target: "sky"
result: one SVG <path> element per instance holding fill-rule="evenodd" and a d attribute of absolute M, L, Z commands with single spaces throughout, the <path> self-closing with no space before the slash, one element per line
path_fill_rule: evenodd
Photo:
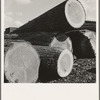
<path fill-rule="evenodd" d="M 31 20 L 37 17 L 50 9 L 63 2 L 64 1 L 66 0 L 5 0 L 4 3 L 4 26 L 5 28 L 10 27 L 19 27 Z M 86 18 L 87 20 L 96 21 L 96 0 L 79 0 L 83 5 L 85 9 L 86 13 Z"/>

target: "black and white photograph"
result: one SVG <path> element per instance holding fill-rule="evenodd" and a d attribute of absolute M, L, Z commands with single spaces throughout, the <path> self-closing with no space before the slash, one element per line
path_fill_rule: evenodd
<path fill-rule="evenodd" d="M 98 0 L 4 0 L 4 68 L 3 72 L 4 76 L 4 83 L 10 84 L 13 83 L 48 83 L 52 84 L 53 83 L 94 83 L 94 85 L 97 81 L 96 74 L 97 66 L 96 62 L 97 52 L 97 34 L 98 34 L 96 30 L 97 20 L 96 11 L 97 13 L 96 5 L 96 1 Z"/>
<path fill-rule="evenodd" d="M 99 0 L 1 0 L 1 80 L 0 78 L 1 84 L 1 100 L 99 100 L 99 78 L 100 74 L 99 61 L 99 15 Z"/>

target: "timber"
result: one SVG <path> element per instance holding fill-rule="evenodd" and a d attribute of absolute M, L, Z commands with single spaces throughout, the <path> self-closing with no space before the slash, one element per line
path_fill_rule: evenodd
<path fill-rule="evenodd" d="M 15 43 L 7 52 L 5 58 L 5 75 L 9 82 L 12 82 L 17 83 L 15 82 L 22 83 L 33 83 L 37 81 L 38 79 L 44 82 L 55 79 L 61 77 L 65 77 L 70 74 L 71 71 L 73 66 L 73 58 L 72 54 L 68 49 L 62 50 L 58 48 L 51 48 L 47 46 L 33 46 L 29 43 L 25 42 L 20 42 L 22 43 Z"/>
<path fill-rule="evenodd" d="M 19 43 L 14 43 L 9 49 L 6 53 L 5 58 L 5 74 L 6 78 L 9 82 L 16 83 L 24 83 L 28 82 L 26 83 L 35 82 L 37 80 L 38 76 L 38 72 L 40 61 L 38 55 L 35 50 L 36 49 L 34 49 L 29 45 L 22 43 L 24 45 L 22 45 L 18 42 Z"/>
<path fill-rule="evenodd" d="M 70 75 L 66 76 L 68 77 L 62 78 L 57 79 L 59 80 L 54 80 L 47 83 L 96 83 L 96 59 L 94 58 L 92 59 L 78 59 L 74 60 L 73 70 L 71 71 Z"/>
<path fill-rule="evenodd" d="M 9 34 L 14 34 L 17 36 L 12 40 L 23 40 L 28 41 L 32 44 L 34 45 L 49 46 L 51 42 L 55 35 L 59 33 L 71 31 L 79 28 L 84 24 L 85 20 L 85 13 L 84 9 L 82 5 L 79 1 L 75 0 L 69 0 L 65 1 L 57 6 L 48 11 L 36 18 L 32 20 L 20 27 L 14 31 Z"/>
<path fill-rule="evenodd" d="M 64 33 L 62 34 L 66 34 L 69 38 L 70 36 L 70 38 L 72 42 L 73 51 L 73 55 L 74 55 L 78 58 L 95 58 L 96 56 L 96 33 L 92 31 L 88 30 L 75 30 L 77 31 L 73 31 Z"/>
<path fill-rule="evenodd" d="M 84 24 L 85 20 L 85 11 L 82 5 L 79 1 L 75 0 L 67 0 L 57 6 L 48 11 L 36 18 L 32 20 L 20 27 L 16 30 L 12 32 L 12 33 L 24 35 L 28 35 L 28 33 L 33 32 L 34 35 L 34 32 L 60 32 L 74 30 L 75 28 L 79 28 Z"/>
<path fill-rule="evenodd" d="M 70 50 L 73 54 L 74 56 L 75 54 L 76 58 L 95 58 L 96 56 L 96 33 L 93 31 L 88 30 L 84 29 L 85 30 L 74 30 L 74 31 L 58 33 L 59 34 L 55 35 L 54 39 L 52 41 L 49 46 L 54 47 L 58 47 L 62 49 L 66 49 Z"/>

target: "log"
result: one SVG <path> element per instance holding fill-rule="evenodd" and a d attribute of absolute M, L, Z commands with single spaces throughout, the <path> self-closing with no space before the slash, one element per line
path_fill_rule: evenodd
<path fill-rule="evenodd" d="M 59 78 L 59 79 L 48 82 L 49 83 L 96 83 L 96 59 L 92 58 L 94 59 L 80 59 L 74 60 L 74 63 L 73 68 L 70 74 L 71 75 L 67 75 L 69 76 L 63 78 Z M 41 81 L 38 82 L 41 83 Z"/>
<path fill-rule="evenodd" d="M 72 52 L 74 56 L 75 54 L 76 58 L 95 58 L 96 56 L 96 33 L 93 31 L 87 30 L 83 29 L 85 30 L 74 30 L 74 31 L 58 33 L 54 38 L 50 44 L 51 47 L 58 47 L 62 49 L 66 49 L 66 48 Z"/>
<path fill-rule="evenodd" d="M 7 39 L 16 39 L 18 36 L 18 34 L 4 34 L 4 38 Z"/>
<path fill-rule="evenodd" d="M 65 33 L 63 32 L 30 32 L 28 33 L 26 35 L 26 33 L 22 35 L 20 34 L 19 33 L 18 37 L 14 38 L 14 40 L 21 39 L 23 39 L 30 42 L 34 45 L 42 45 L 46 46 L 50 45 L 50 42 L 54 40 L 53 39 L 56 35 L 61 34 L 62 36 L 60 37 L 63 37 L 62 40 L 60 38 L 60 41 L 65 41 L 63 40 L 66 39 L 66 35 L 65 38 L 62 33 Z M 70 30 L 72 31 L 87 30 L 88 30 L 95 33 L 96 36 L 96 22 L 94 21 L 86 21 L 81 27 L 74 30 Z M 70 32 L 69 30 L 68 32 Z"/>
<path fill-rule="evenodd" d="M 14 43 L 9 49 L 6 53 L 5 58 L 5 74 L 6 78 L 9 82 L 16 83 L 24 83 L 28 82 L 26 83 L 35 82 L 37 80 L 38 76 L 38 71 L 40 62 L 37 52 L 29 45 L 23 43 L 22 47 L 20 43 Z M 34 69 L 34 70 L 31 69 L 35 68 Z"/>
<path fill-rule="evenodd" d="M 11 33 L 23 34 L 21 35 L 27 35 L 27 33 L 31 32 L 35 33 L 33 32 L 57 32 L 61 31 L 59 32 L 65 31 L 63 32 L 73 30 L 74 28 L 78 28 L 82 26 L 84 24 L 85 20 L 85 11 L 82 5 L 79 1 L 75 0 L 67 0 L 57 6 L 48 11 L 36 18 L 32 20 L 20 27 L 16 30 Z"/>
<path fill-rule="evenodd" d="M 33 45 L 38 45 L 45 46 L 49 46 L 49 45 L 51 42 L 55 34 L 57 34 L 57 32 L 31 32 L 29 33 L 25 34 L 27 33 L 23 34 L 19 34 L 17 38 L 15 39 L 11 39 L 16 41 L 19 40 L 24 40 L 29 42 Z"/>
<path fill-rule="evenodd" d="M 9 82 L 20 83 L 28 83 L 35 82 L 39 79 L 43 82 L 44 82 L 55 79 L 61 77 L 65 77 L 70 74 L 71 70 L 72 70 L 73 62 L 73 58 L 72 53 L 68 50 L 66 49 L 62 51 L 61 49 L 57 48 L 52 48 L 45 46 L 33 46 L 29 43 L 25 42 L 20 42 L 22 43 L 14 43 L 14 44 L 7 52 L 5 58 L 5 75 Z"/>
<path fill-rule="evenodd" d="M 64 33 L 62 34 L 66 34 L 69 38 L 70 36 L 70 38 L 72 42 L 73 51 L 73 55 L 74 55 L 78 58 L 95 58 L 96 56 L 96 35 L 95 37 L 96 33 L 95 32 L 87 30 L 76 30 L 78 31 L 73 31 Z"/>
<path fill-rule="evenodd" d="M 80 27 L 84 24 L 85 20 L 85 13 L 84 9 L 82 5 L 79 1 L 75 0 L 69 0 L 65 1 L 52 9 L 48 11 L 42 15 L 36 18 L 22 26 L 17 29 L 11 33 L 9 34 L 16 34 L 16 38 L 15 36 L 13 40 L 23 40 L 31 42 L 31 44 L 36 45 L 49 46 L 49 44 L 50 44 L 52 40 L 56 33 L 57 34 L 59 32 L 64 32 L 74 30 Z M 78 15 L 77 13 L 78 11 Z"/>
<path fill-rule="evenodd" d="M 72 43 L 71 39 L 69 38 L 71 37 L 67 37 L 67 36 L 63 34 L 60 34 L 55 37 L 54 38 L 50 44 L 49 46 L 52 47 L 56 47 L 62 49 L 62 50 L 67 49 L 72 52 L 73 52 Z"/>
<path fill-rule="evenodd" d="M 93 50 L 96 57 L 96 32 L 87 30 L 83 31 L 81 31 L 89 40 Z"/>

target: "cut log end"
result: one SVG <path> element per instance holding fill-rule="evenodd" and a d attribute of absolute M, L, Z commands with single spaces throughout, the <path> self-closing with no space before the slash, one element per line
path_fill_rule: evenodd
<path fill-rule="evenodd" d="M 96 57 L 96 33 L 92 31 L 86 30 L 83 31 L 85 32 L 80 31 L 90 40 L 90 43 L 94 52 L 94 53 Z"/>
<path fill-rule="evenodd" d="M 60 36 L 54 37 L 54 38 L 50 44 L 49 46 L 52 47 L 57 47 L 61 49 L 62 50 L 67 49 L 72 52 L 73 52 L 72 43 L 71 39 L 68 37 L 67 38 L 65 34 L 66 40 L 62 41 L 60 41 L 59 37 L 62 37 Z"/>
<path fill-rule="evenodd" d="M 73 56 L 71 52 L 69 50 L 65 49 L 64 52 L 63 50 L 59 57 L 57 65 L 58 69 L 57 70 L 60 77 L 65 77 L 70 74 L 71 71 L 73 66 Z"/>
<path fill-rule="evenodd" d="M 38 77 L 38 71 L 40 63 L 40 60 L 36 51 L 35 52 L 35 48 L 34 50 L 29 43 L 15 43 L 12 48 L 10 48 L 6 54 L 5 59 L 5 74 L 8 81 L 14 83 L 24 83 L 28 82 L 26 83 L 36 82 L 36 81 Z"/>
<path fill-rule="evenodd" d="M 75 28 L 80 28 L 85 22 L 85 17 L 86 19 L 85 12 L 85 11 L 82 5 L 79 1 L 75 0 L 71 0 L 67 1 L 67 2 L 65 6 L 65 15 L 70 25 Z"/>

